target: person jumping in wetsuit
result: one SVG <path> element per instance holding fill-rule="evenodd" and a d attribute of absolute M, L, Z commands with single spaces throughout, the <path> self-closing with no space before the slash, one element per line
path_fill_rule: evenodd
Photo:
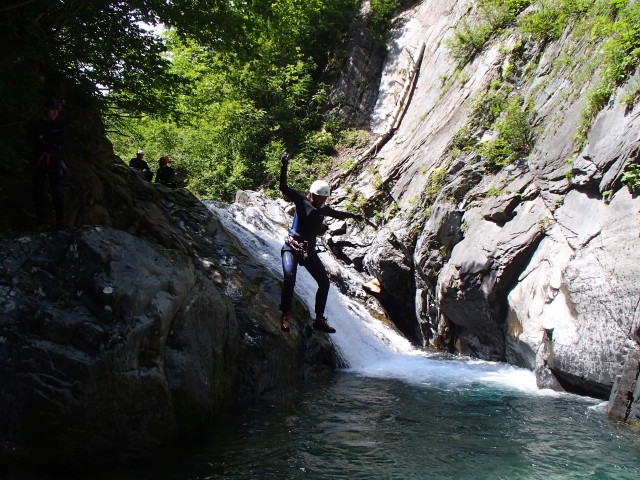
<path fill-rule="evenodd" d="M 358 220 L 364 220 L 362 215 L 336 210 L 324 204 L 330 194 L 330 187 L 325 181 L 317 180 L 310 186 L 309 197 L 289 187 L 287 183 L 287 173 L 289 157 L 286 152 L 281 155 L 281 167 L 279 183 L 280 189 L 286 198 L 295 204 L 296 210 L 292 226 L 288 236 L 281 250 L 282 265 L 284 276 L 280 308 L 282 312 L 281 319 L 281 330 L 286 332 L 290 330 L 289 314 L 294 290 L 298 265 L 303 265 L 318 284 L 318 288 L 315 300 L 315 318 L 312 328 L 329 333 L 335 333 L 335 329 L 328 324 L 324 314 L 330 283 L 325 268 L 316 251 L 316 238 L 321 231 L 325 216 L 340 219 L 352 218 Z"/>

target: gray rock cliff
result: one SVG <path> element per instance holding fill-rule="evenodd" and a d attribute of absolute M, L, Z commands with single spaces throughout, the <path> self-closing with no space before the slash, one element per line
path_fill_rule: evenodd
<path fill-rule="evenodd" d="M 386 220 L 363 249 L 363 269 L 381 287 L 377 295 L 398 327 L 418 345 L 513 363 L 536 371 L 540 385 L 605 398 L 616 395 L 613 385 L 626 384 L 633 398 L 633 382 L 616 382 L 638 342 L 640 291 L 640 199 L 619 182 L 625 164 L 637 158 L 640 145 L 640 104 L 624 102 L 638 80 L 638 73 L 619 88 L 590 125 L 584 146 L 574 139 L 581 122 L 588 89 L 597 84 L 597 72 L 588 77 L 582 73 L 598 48 L 569 31 L 541 48 L 508 28 L 461 67 L 452 57 L 446 45 L 456 26 L 478 20 L 470 2 L 425 0 L 399 15 L 398 27 L 392 32 L 381 78 L 370 82 L 378 102 L 368 124 L 371 131 L 383 135 L 421 44 L 426 46 L 414 90 L 401 123 L 389 141 L 372 155 L 361 159 L 359 167 L 337 183 L 336 200 L 345 200 L 357 193 L 367 206 L 386 198 Z M 486 157 L 461 145 L 462 131 L 488 142 L 497 133 L 478 127 L 475 118 L 498 86 L 530 107 L 530 150 L 515 161 L 488 168 Z M 557 61 L 569 50 L 577 61 L 564 63 Z"/>

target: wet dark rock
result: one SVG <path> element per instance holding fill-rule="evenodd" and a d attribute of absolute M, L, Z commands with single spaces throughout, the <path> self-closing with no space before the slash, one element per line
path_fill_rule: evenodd
<path fill-rule="evenodd" d="M 85 227 L 43 236 L 23 237 L 0 241 L 3 262 L 0 274 L 0 333 L 1 383 L 0 408 L 4 413 L 1 425 L 2 456 L 56 462 L 66 459 L 102 460 L 106 454 L 121 459 L 145 456 L 177 440 L 206 434 L 214 427 L 216 418 L 230 406 L 249 405 L 256 401 L 279 401 L 309 382 L 328 378 L 336 365 L 336 355 L 323 337 L 303 335 L 303 327 L 287 336 L 281 334 L 277 317 L 277 293 L 265 275 L 264 286 L 249 277 L 218 267 L 206 272 L 180 251 L 158 247 L 122 231 L 104 227 Z M 237 267 L 243 259 L 234 257 Z"/>
<path fill-rule="evenodd" d="M 620 419 L 640 427 L 640 345 L 637 340 L 627 343 L 627 351 L 624 361 L 624 366 L 620 374 L 616 378 L 609 398 L 608 407 L 609 415 L 614 418 Z"/>

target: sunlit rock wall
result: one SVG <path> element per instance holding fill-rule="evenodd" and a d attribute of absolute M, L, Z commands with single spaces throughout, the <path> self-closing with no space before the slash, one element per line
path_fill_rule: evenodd
<path fill-rule="evenodd" d="M 541 385 L 607 398 L 617 375 L 621 374 L 627 343 L 639 329 L 640 269 L 640 200 L 619 182 L 622 170 L 629 158 L 637 157 L 640 144 L 640 106 L 627 107 L 622 100 L 638 79 L 638 74 L 620 88 L 594 120 L 584 146 L 577 151 L 574 136 L 581 121 L 586 94 L 599 77 L 579 75 L 596 47 L 571 35 L 570 31 L 541 50 L 507 31 L 458 71 L 448 51 L 447 40 L 460 21 L 474 23 L 474 11 L 466 1 L 426 1 L 402 12 L 388 42 L 388 54 L 380 81 L 370 84 L 379 89 L 377 104 L 369 125 L 373 132 L 384 132 L 418 48 L 427 45 L 416 86 L 401 124 L 389 142 L 344 180 L 335 197 L 346 199 L 355 190 L 372 204 L 382 198 L 400 212 L 387 218 L 364 258 L 364 269 L 379 281 L 391 313 L 412 308 L 413 326 L 402 325 L 407 315 L 397 319 L 403 331 L 420 344 L 496 360 L 503 360 L 535 370 Z M 453 136 L 470 121 L 472 101 L 486 91 L 493 80 L 500 80 L 517 47 L 519 56 L 514 69 L 528 72 L 526 80 L 511 79 L 515 89 L 533 109 L 533 146 L 528 156 L 497 171 L 486 171 L 478 154 L 452 153 Z M 558 67 L 557 57 L 569 50 L 577 60 Z M 441 183 L 431 192 L 433 173 L 443 173 Z"/>

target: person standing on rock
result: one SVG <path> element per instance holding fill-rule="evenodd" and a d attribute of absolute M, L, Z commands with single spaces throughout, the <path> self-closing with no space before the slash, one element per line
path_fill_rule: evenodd
<path fill-rule="evenodd" d="M 340 219 L 352 218 L 358 220 L 364 220 L 362 215 L 336 210 L 324 204 L 330 195 L 330 187 L 324 180 L 317 180 L 311 184 L 308 197 L 287 185 L 287 175 L 289 156 L 285 151 L 281 156 L 281 166 L 279 182 L 280 189 L 286 198 L 294 203 L 296 208 L 292 226 L 281 250 L 282 265 L 284 276 L 280 307 L 281 311 L 281 331 L 290 331 L 290 321 L 289 317 L 296 278 L 298 265 L 304 266 L 318 284 L 318 288 L 315 300 L 315 319 L 312 325 L 314 329 L 329 333 L 335 333 L 335 329 L 328 324 L 324 314 L 330 283 L 324 266 L 316 250 L 316 239 L 322 228 L 325 216 Z"/>
<path fill-rule="evenodd" d="M 58 99 L 48 98 L 43 105 L 43 116 L 28 126 L 28 141 L 33 146 L 30 159 L 33 181 L 33 195 L 39 228 L 43 227 L 46 222 L 45 203 L 44 194 L 46 181 L 49 180 L 56 218 L 56 228 L 61 230 L 64 226 L 64 200 L 62 188 L 63 178 L 66 172 L 66 166 L 62 157 L 62 149 L 65 138 L 64 128 L 57 119 L 63 105 Z"/>
<path fill-rule="evenodd" d="M 130 160 L 129 165 L 132 169 L 139 170 L 145 176 L 146 180 L 150 182 L 153 178 L 153 174 L 148 164 L 144 159 L 144 150 L 138 150 L 136 156 Z"/>

